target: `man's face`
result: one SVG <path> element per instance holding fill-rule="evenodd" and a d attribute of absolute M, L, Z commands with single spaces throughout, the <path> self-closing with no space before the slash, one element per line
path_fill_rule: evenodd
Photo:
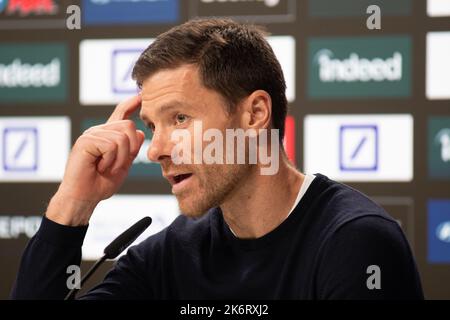
<path fill-rule="evenodd" d="M 147 154 L 150 160 L 161 164 L 163 175 L 172 184 L 172 193 L 176 196 L 182 213 L 193 217 L 200 216 L 212 207 L 219 206 L 232 192 L 243 178 L 250 173 L 250 165 L 214 164 L 186 164 L 175 165 L 171 158 L 172 151 L 178 141 L 171 141 L 171 134 L 178 129 L 186 129 L 190 134 L 191 156 L 194 160 L 194 141 L 198 135 L 194 130 L 194 122 L 201 121 L 203 131 L 213 128 L 220 130 L 225 137 L 225 129 L 239 127 L 240 115 L 239 107 L 232 115 L 228 114 L 224 99 L 216 92 L 202 86 L 197 67 L 190 65 L 184 65 L 179 68 L 159 71 L 144 81 L 142 88 L 142 102 L 141 117 L 154 132 L 152 141 Z M 203 141 L 200 135 L 196 140 Z M 208 143 L 202 142 L 203 147 Z"/>

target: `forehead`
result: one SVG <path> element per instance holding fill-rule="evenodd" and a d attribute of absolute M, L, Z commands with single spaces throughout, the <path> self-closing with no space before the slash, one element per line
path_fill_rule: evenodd
<path fill-rule="evenodd" d="M 141 118 L 146 119 L 152 118 L 168 106 L 177 106 L 186 107 L 194 111 L 205 113 L 215 112 L 212 110 L 219 107 L 224 107 L 224 101 L 221 95 L 217 92 L 207 88 L 202 84 L 197 66 L 193 65 L 183 65 L 173 69 L 165 69 L 157 72 L 143 82 L 141 94 L 142 98 Z"/>
<path fill-rule="evenodd" d="M 184 92 L 188 93 L 189 89 L 201 87 L 198 70 L 195 66 L 189 65 L 184 65 L 180 67 L 172 69 L 165 69 L 157 72 L 145 80 L 142 85 L 142 96 L 143 100 L 153 100 L 157 98 L 168 91 Z"/>
<path fill-rule="evenodd" d="M 203 93 L 206 89 L 200 82 L 197 68 L 190 65 L 186 65 L 181 67 L 173 69 L 165 69 L 154 74 L 143 82 L 141 94 L 142 98 L 142 108 L 141 113 L 149 111 L 165 103 L 169 100 L 174 100 L 179 103 L 182 102 L 195 101 L 199 93 Z"/>

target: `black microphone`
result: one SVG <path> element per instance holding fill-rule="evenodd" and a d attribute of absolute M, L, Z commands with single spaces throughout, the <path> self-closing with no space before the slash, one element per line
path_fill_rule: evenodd
<path fill-rule="evenodd" d="M 70 291 L 67 295 L 64 300 L 69 300 L 74 299 L 76 294 L 81 288 L 86 281 L 105 260 L 110 259 L 114 259 L 124 250 L 136 240 L 148 227 L 152 223 L 152 219 L 149 217 L 144 217 L 128 229 L 121 234 L 108 245 L 104 250 L 104 254 L 93 266 L 86 274 L 81 280 L 80 288 L 75 288 Z"/>

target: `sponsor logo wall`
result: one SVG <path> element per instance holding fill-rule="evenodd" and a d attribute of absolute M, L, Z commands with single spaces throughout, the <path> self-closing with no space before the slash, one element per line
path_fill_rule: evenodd
<path fill-rule="evenodd" d="M 450 180 L 450 117 L 431 117 L 428 122 L 428 166 L 429 176 L 434 179 L 445 179 Z"/>
<path fill-rule="evenodd" d="M 150 24 L 176 22 L 179 16 L 179 0 L 83 0 L 82 3 L 84 25 L 99 25 Z"/>
<path fill-rule="evenodd" d="M 304 153 L 304 164 L 305 172 L 312 173 L 320 172 L 334 179 L 345 181 L 411 181 L 413 177 L 413 119 L 411 115 L 309 115 L 305 118 L 304 127 L 305 144 Z"/>
<path fill-rule="evenodd" d="M 290 22 L 295 20 L 297 5 L 297 0 L 194 0 L 189 1 L 190 17 L 226 16 L 238 20 L 260 22 L 268 23 L 273 22 Z"/>
<path fill-rule="evenodd" d="M 32 30 L 35 28 L 65 28 L 66 8 L 73 3 L 73 1 L 67 0 L 14 0 L 2 0 L 0 3 L 0 29 L 28 29 Z"/>
<path fill-rule="evenodd" d="M 0 148 L 0 257 L 4 262 L 0 271 L 0 299 L 8 297 L 20 258 L 26 243 L 38 228 L 46 205 L 62 178 L 70 147 L 84 130 L 91 126 L 104 123 L 117 103 L 139 92 L 131 76 L 134 62 L 160 33 L 192 17 L 222 16 L 265 25 L 270 34 L 268 40 L 280 62 L 286 79 L 289 107 L 284 144 L 288 157 L 304 172 L 322 174 L 355 187 L 365 193 L 381 206 L 399 223 L 415 253 L 427 298 L 450 299 L 450 287 L 436 287 L 450 276 L 449 234 L 450 155 L 450 42 L 450 0 L 301 0 L 83 0 L 78 2 L 82 11 L 82 30 L 66 30 L 67 7 L 74 3 L 67 0 L 0 0 Z M 117 195 L 101 203 L 94 214 L 83 248 L 84 266 L 89 266 L 111 240 L 144 215 L 152 216 L 153 224 L 138 241 L 165 228 L 180 214 L 176 201 L 170 194 L 168 183 L 162 178 L 160 165 L 149 161 L 146 154 L 153 135 L 134 117 L 138 128 L 146 132 L 147 137 L 130 171 L 126 182 Z M 368 5 L 377 5 L 381 8 L 382 30 L 368 30 L 366 26 Z M 104 274 L 94 276 L 99 282 Z"/>
<path fill-rule="evenodd" d="M 80 96 L 80 103 L 84 105 L 114 105 L 139 91 L 136 84 L 131 77 L 133 66 L 143 50 L 149 46 L 153 40 L 151 39 L 115 39 L 113 40 L 83 40 L 80 44 L 80 76 L 79 80 Z"/>
<path fill-rule="evenodd" d="M 42 220 L 42 216 L 33 216 L 11 215 L 0 215 L 0 240 L 12 240 L 17 239 L 20 237 L 25 237 L 30 240 L 38 230 Z"/>
<path fill-rule="evenodd" d="M 446 199 L 444 200 L 440 199 L 438 200 L 430 200 L 428 203 L 428 261 L 431 263 L 450 263 L 450 199 Z"/>
<path fill-rule="evenodd" d="M 291 36 L 272 36 L 267 38 L 270 44 L 281 65 L 283 71 L 287 86 L 286 95 L 289 102 L 293 102 L 296 97 L 295 89 L 296 85 L 296 60 L 298 57 L 295 47 L 295 39 Z"/>
<path fill-rule="evenodd" d="M 412 4 L 412 0 L 398 0 L 394 1 L 390 0 L 338 0 L 340 1 L 332 0 L 308 0 L 309 12 L 310 16 L 315 17 L 344 17 L 361 16 L 365 15 L 367 8 L 371 5 L 376 5 L 382 8 L 383 16 L 403 16 L 411 14 Z"/>
<path fill-rule="evenodd" d="M 80 45 L 80 103 L 84 105 L 106 105 L 115 104 L 132 95 L 137 93 L 138 89 L 135 82 L 131 77 L 134 64 L 144 50 L 152 43 L 153 39 L 116 39 L 112 40 L 83 40 Z M 290 102 L 295 101 L 295 41 L 293 37 L 289 36 L 271 36 L 268 40 L 279 60 L 284 72 L 287 84 L 287 97 Z"/>
<path fill-rule="evenodd" d="M 428 0 L 427 3 L 427 12 L 429 16 L 434 17 L 446 17 L 450 16 L 450 0 Z"/>
<path fill-rule="evenodd" d="M 37 0 L 33 1 L 11 0 L 3 0 L 0 4 L 0 14 L 2 17 L 9 17 L 14 16 L 27 17 L 32 15 L 43 16 L 51 16 L 56 15 L 59 11 L 58 4 L 53 0 Z"/>
<path fill-rule="evenodd" d="M 67 70 L 67 48 L 66 44 L 60 43 L 43 44 L 37 43 L 17 44 L 7 43 L 0 43 L 0 103 L 7 102 L 25 102 L 32 103 L 38 101 L 65 101 L 67 94 L 68 79 Z"/>
<path fill-rule="evenodd" d="M 450 61 L 448 57 L 450 56 L 450 32 L 432 32 L 427 34 L 426 76 L 426 92 L 428 99 L 450 99 L 450 92 L 448 84 L 450 81 Z"/>
<path fill-rule="evenodd" d="M 292 163 L 296 164 L 296 127 L 295 118 L 292 116 L 288 115 L 286 119 L 285 126 L 285 133 L 283 141 L 283 146 L 285 150 L 288 157 Z"/>
<path fill-rule="evenodd" d="M 389 37 L 368 37 L 310 38 L 308 45 L 308 52 L 309 82 L 308 93 L 311 98 L 344 98 L 367 97 L 375 98 L 382 97 L 408 97 L 411 92 L 411 39 L 407 36 L 393 36 Z"/>
<path fill-rule="evenodd" d="M 60 181 L 62 178 L 70 147 L 70 134 L 71 126 L 69 117 L 2 117 L 0 121 L 0 182 L 27 182 Z"/>

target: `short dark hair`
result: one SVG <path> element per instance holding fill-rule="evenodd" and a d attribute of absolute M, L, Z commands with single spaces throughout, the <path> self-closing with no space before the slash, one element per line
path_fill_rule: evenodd
<path fill-rule="evenodd" d="M 201 80 L 204 86 L 221 94 L 229 106 L 230 113 L 241 100 L 257 90 L 265 90 L 272 98 L 272 126 L 280 131 L 280 141 L 284 135 L 284 124 L 287 112 L 286 85 L 281 67 L 272 49 L 265 38 L 268 34 L 261 27 L 238 23 L 230 19 L 195 19 L 173 28 L 157 37 L 155 41 L 141 54 L 134 67 L 132 75 L 139 87 L 150 76 L 163 69 L 172 69 L 185 64 L 194 64 L 198 66 Z"/>

